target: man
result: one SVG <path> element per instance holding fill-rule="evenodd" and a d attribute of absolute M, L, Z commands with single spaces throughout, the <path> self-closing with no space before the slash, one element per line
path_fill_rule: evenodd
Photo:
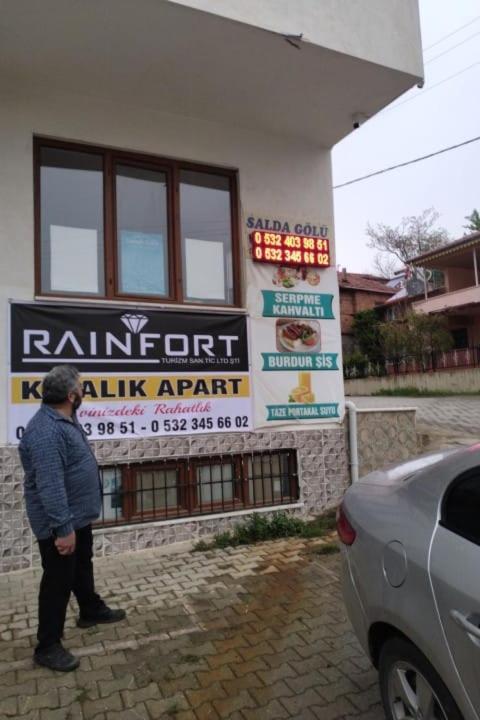
<path fill-rule="evenodd" d="M 54 670 L 71 671 L 79 666 L 79 660 L 63 647 L 62 640 L 67 607 L 72 591 L 77 599 L 80 612 L 77 625 L 83 628 L 100 623 L 113 623 L 125 618 L 124 610 L 110 610 L 95 591 L 92 558 L 93 541 L 91 523 L 100 515 L 102 498 L 98 466 L 85 434 L 76 417 L 76 411 L 82 402 L 82 388 L 78 371 L 70 365 L 54 367 L 43 380 L 42 406 L 28 424 L 19 448 L 22 463 L 25 473 L 25 486 L 24 493 L 28 518 L 39 545 L 43 570 L 39 593 L 38 641 L 33 660 L 38 664 Z"/>

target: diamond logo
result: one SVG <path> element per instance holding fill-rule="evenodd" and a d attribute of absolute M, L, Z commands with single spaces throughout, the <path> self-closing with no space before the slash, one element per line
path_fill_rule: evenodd
<path fill-rule="evenodd" d="M 121 316 L 121 320 L 128 329 L 134 334 L 138 334 L 147 323 L 149 319 L 145 316 L 140 314 L 135 314 L 127 313 Z"/>

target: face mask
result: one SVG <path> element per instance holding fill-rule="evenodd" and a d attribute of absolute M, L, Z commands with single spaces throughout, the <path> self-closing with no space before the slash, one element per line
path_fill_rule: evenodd
<path fill-rule="evenodd" d="M 73 411 L 77 411 L 80 406 L 82 402 L 82 398 L 79 393 L 75 393 L 75 396 L 73 402 Z"/>

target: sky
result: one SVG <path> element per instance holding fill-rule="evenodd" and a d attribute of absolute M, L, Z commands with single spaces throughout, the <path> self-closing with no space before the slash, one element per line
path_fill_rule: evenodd
<path fill-rule="evenodd" d="M 423 90 L 414 87 L 339 143 L 333 150 L 333 179 L 335 185 L 392 165 L 412 159 L 480 135 L 480 0 L 419 0 L 425 68 L 425 85 Z M 353 272 L 373 272 L 375 251 L 367 247 L 366 225 L 380 223 L 395 226 L 406 216 L 416 215 L 433 206 L 440 215 L 437 225 L 446 229 L 455 240 L 464 234 L 465 217 L 476 207 L 480 210 L 480 141 L 428 160 L 369 179 L 334 191 L 337 264 Z M 435 88 L 428 88 L 474 64 L 472 68 Z M 428 49 L 441 38 L 473 20 L 472 24 Z M 463 44 L 435 60 L 430 60 L 465 40 Z"/>

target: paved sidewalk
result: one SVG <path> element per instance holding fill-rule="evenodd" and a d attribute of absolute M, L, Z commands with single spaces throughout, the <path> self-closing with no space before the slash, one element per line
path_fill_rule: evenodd
<path fill-rule="evenodd" d="M 0 577 L 0 719 L 37 720 L 155 720 L 166 717 L 181 720 L 262 720 L 287 718 L 333 720 L 381 720 L 385 717 L 379 706 L 376 674 L 355 640 L 343 609 L 338 578 L 339 555 L 320 555 L 319 549 L 324 541 L 291 539 L 242 548 L 195 553 L 166 554 L 155 550 L 103 559 L 96 564 L 98 587 L 107 600 L 128 610 L 128 622 L 81 631 L 74 626 L 74 608 L 69 615 L 65 644 L 82 657 L 80 670 L 65 675 L 32 666 L 31 654 L 34 641 L 38 571 L 24 571 Z"/>

